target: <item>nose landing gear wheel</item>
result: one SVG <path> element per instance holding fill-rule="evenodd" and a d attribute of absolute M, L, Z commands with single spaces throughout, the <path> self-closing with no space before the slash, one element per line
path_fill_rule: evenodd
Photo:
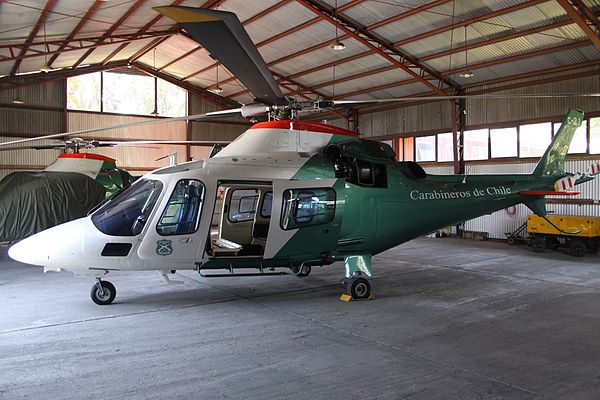
<path fill-rule="evenodd" d="M 111 304 L 114 300 L 116 296 L 116 289 L 114 285 L 110 282 L 106 281 L 99 281 L 98 283 L 93 285 L 91 289 L 90 295 L 93 302 L 99 305 L 106 305 Z"/>
<path fill-rule="evenodd" d="M 354 299 L 368 299 L 370 295 L 370 284 L 368 280 L 362 277 L 352 277 L 348 279 L 346 289 L 347 293 Z"/>

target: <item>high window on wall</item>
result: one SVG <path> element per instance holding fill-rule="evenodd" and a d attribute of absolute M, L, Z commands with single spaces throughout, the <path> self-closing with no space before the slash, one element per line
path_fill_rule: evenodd
<path fill-rule="evenodd" d="M 561 122 L 542 122 L 544 123 L 526 124 L 517 126 L 486 129 L 468 130 L 464 131 L 464 159 L 468 161 L 501 158 L 538 158 L 542 156 L 552 139 L 561 126 Z M 450 162 L 454 160 L 453 139 L 452 133 L 441 133 L 436 135 L 416 137 L 412 136 L 394 139 L 393 144 L 399 161 L 436 162 Z M 568 151 L 569 154 L 600 154 L 600 117 L 593 117 L 584 120 L 581 125 L 576 131 Z"/>
<path fill-rule="evenodd" d="M 519 128 L 519 151 L 520 157 L 541 157 L 550 143 L 552 134 L 551 127 L 551 122 L 543 123 L 521 125 Z"/>
<path fill-rule="evenodd" d="M 600 117 L 595 118 L 590 118 L 589 123 L 590 129 L 590 133 L 589 152 L 592 154 L 596 154 L 600 153 Z"/>
<path fill-rule="evenodd" d="M 453 135 L 451 132 L 449 133 L 437 134 L 437 158 L 438 162 L 448 162 L 454 160 Z"/>
<path fill-rule="evenodd" d="M 472 130 L 464 131 L 464 160 L 483 160 L 488 158 L 488 147 L 489 133 L 488 129 L 480 129 L 476 130 Z"/>
<path fill-rule="evenodd" d="M 186 115 L 187 101 L 187 92 L 177 86 L 157 78 L 141 74 L 114 72 L 99 72 L 77 76 L 67 79 L 67 109 L 126 114 L 169 116 L 174 117 Z"/>
<path fill-rule="evenodd" d="M 417 162 L 428 161 L 436 161 L 436 136 L 425 136 L 423 137 L 415 137 L 415 153 Z"/>
<path fill-rule="evenodd" d="M 491 158 L 514 157 L 518 156 L 517 149 L 517 127 L 510 127 L 512 128 L 490 129 L 490 142 Z"/>

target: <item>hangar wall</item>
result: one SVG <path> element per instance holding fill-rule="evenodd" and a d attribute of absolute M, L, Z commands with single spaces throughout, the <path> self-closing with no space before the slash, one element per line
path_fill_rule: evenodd
<path fill-rule="evenodd" d="M 81 130 L 104 126 L 157 119 L 152 117 L 66 110 L 66 81 L 60 80 L 16 88 L 0 87 L 0 141 L 10 141 L 26 137 Z M 158 139 L 177 140 L 233 140 L 250 125 L 244 118 L 233 122 L 222 121 L 218 123 L 202 122 L 191 122 L 188 130 L 188 123 L 183 121 L 87 134 L 81 136 L 101 140 L 122 139 L 154 140 Z M 167 158 L 156 162 L 156 159 L 176 151 L 178 162 L 188 161 L 188 154 L 195 159 L 205 159 L 210 152 L 212 145 L 208 144 L 203 146 L 196 146 L 176 145 L 145 146 L 137 147 L 122 146 L 111 148 L 88 149 L 87 152 L 105 155 L 116 159 L 119 166 L 128 170 L 134 175 L 138 175 L 169 164 Z M 0 179 L 11 172 L 25 170 L 41 170 L 54 161 L 63 151 L 57 150 L 19 150 L 17 151 L 0 151 Z M 188 96 L 188 114 L 198 114 L 217 110 L 216 106 L 196 96 Z M 16 98 L 23 100 L 23 104 L 13 104 Z M 40 143 L 58 143 L 58 141 L 46 141 Z"/>
<path fill-rule="evenodd" d="M 474 128 L 483 125 L 498 124 L 524 120 L 545 119 L 564 115 L 569 108 L 579 108 L 588 113 L 600 113 L 600 97 L 567 97 L 558 98 L 520 99 L 516 98 L 502 99 L 470 99 L 466 101 L 466 123 L 468 128 Z M 451 131 L 451 104 L 447 101 L 436 102 L 372 112 L 363 108 L 359 117 L 359 132 L 366 137 L 417 136 Z M 514 95 L 572 93 L 600 93 L 600 67 L 595 67 L 596 75 L 564 80 L 559 80 L 566 73 L 554 75 L 555 81 L 538 85 L 502 90 L 503 84 L 496 84 L 477 87 L 477 92 L 484 90 L 494 90 L 490 95 Z M 524 84 L 528 81 L 510 81 L 511 86 Z M 344 121 L 337 118 L 338 122 Z"/>
<path fill-rule="evenodd" d="M 66 126 L 65 113 L 66 98 L 63 84 L 60 80 L 36 85 L 18 87 L 14 89 L 5 84 L 0 86 L 0 141 L 10 141 L 38 135 L 42 135 L 63 132 Z M 50 164 L 61 152 L 54 150 L 35 151 L 31 150 L 19 150 L 17 151 L 0 151 L 0 179 L 12 172 L 22 170 L 39 170 Z M 21 100 L 24 104 L 13 104 L 14 100 Z M 22 80 L 17 85 L 23 84 Z M 52 143 L 50 140 L 44 143 Z"/>

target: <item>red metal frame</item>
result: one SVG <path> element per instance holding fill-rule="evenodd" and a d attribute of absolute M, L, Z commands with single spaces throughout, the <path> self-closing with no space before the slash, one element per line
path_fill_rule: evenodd
<path fill-rule="evenodd" d="M 594 15 L 588 7 L 580 0 L 556 0 L 565 10 L 573 22 L 575 22 L 594 44 L 600 50 L 600 23 L 596 15 Z"/>
<path fill-rule="evenodd" d="M 146 0 L 138 0 L 102 35 L 102 38 L 105 39 L 111 36 L 114 31 L 121 26 L 123 22 L 127 20 Z M 91 48 L 86 51 L 78 60 L 71 68 L 76 68 L 84 62 L 85 60 L 95 49 Z"/>
<path fill-rule="evenodd" d="M 48 0 L 37 21 L 34 27 L 30 33 L 24 45 L 19 54 L 19 56 L 23 56 L 27 52 L 29 47 L 35 39 L 40 29 L 43 25 L 48 14 L 54 6 L 57 0 Z M 17 59 L 11 70 L 10 75 L 13 76 L 16 74 L 21 64 L 21 59 Z"/>
<path fill-rule="evenodd" d="M 86 13 L 80 20 L 76 26 L 68 36 L 65 41 L 65 43 L 60 45 L 56 53 L 52 55 L 48 62 L 48 65 L 52 65 L 65 47 L 66 47 L 68 43 L 74 39 L 81 29 L 85 24 L 93 15 L 103 2 L 103 0 L 95 0 Z"/>

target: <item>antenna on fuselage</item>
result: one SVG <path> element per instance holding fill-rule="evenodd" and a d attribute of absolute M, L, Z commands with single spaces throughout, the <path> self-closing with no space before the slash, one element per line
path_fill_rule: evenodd
<path fill-rule="evenodd" d="M 161 159 L 169 158 L 169 166 L 176 166 L 177 164 L 177 153 L 175 152 L 168 154 L 155 160 L 156 161 L 163 160 Z"/>
<path fill-rule="evenodd" d="M 465 184 L 466 184 L 467 177 L 470 170 L 471 166 L 467 166 L 465 170 L 464 179 L 463 177 L 462 183 Z"/>

